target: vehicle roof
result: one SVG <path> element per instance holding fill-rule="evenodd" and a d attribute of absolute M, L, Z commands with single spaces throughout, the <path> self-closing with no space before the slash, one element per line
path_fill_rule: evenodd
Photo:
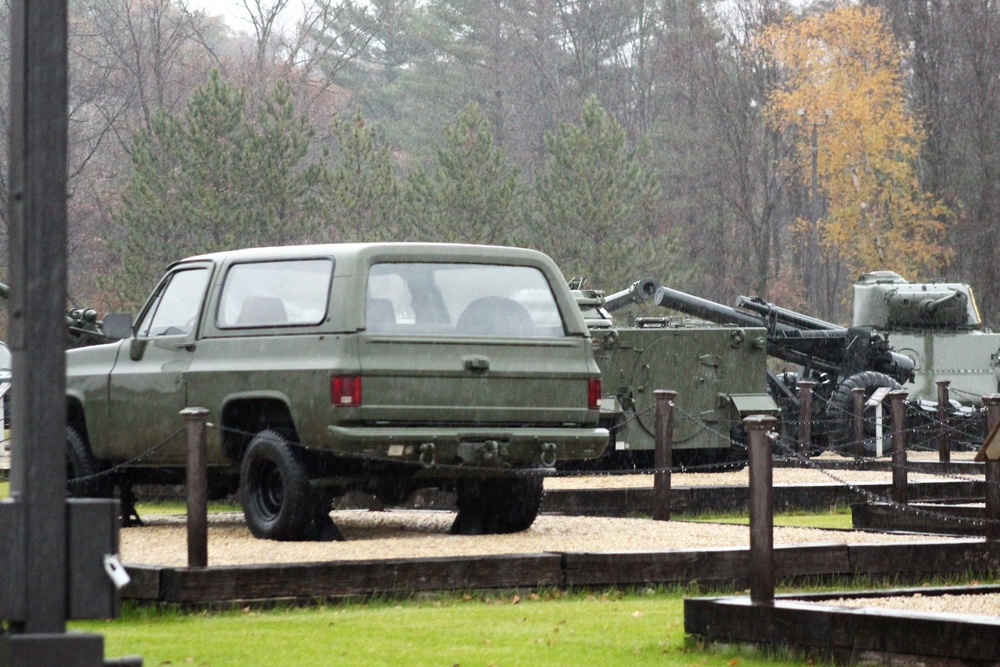
<path fill-rule="evenodd" d="M 548 260 L 547 256 L 537 251 L 524 248 L 467 244 L 443 243 L 394 242 L 390 243 L 354 243 L 297 245 L 249 248 L 209 253 L 189 257 L 174 263 L 179 264 L 187 262 L 208 260 L 218 263 L 272 259 L 288 259 L 308 257 L 332 257 L 343 260 L 383 254 L 394 255 L 415 255 L 439 256 L 443 258 L 469 258 L 488 257 L 495 258 Z"/>

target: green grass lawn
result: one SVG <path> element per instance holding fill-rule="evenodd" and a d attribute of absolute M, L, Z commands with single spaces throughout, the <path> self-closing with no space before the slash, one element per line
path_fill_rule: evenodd
<path fill-rule="evenodd" d="M 852 515 L 850 506 L 838 506 L 826 512 L 814 512 L 796 511 L 779 513 L 774 516 L 774 525 L 835 529 L 852 529 Z M 713 513 L 691 516 L 678 515 L 676 519 L 687 521 L 699 521 L 723 523 L 748 524 L 750 519 L 746 514 L 738 513 Z"/>
<path fill-rule="evenodd" d="M 116 621 L 75 623 L 72 628 L 104 634 L 106 657 L 141 654 L 147 667 L 186 664 L 214 667 L 256 665 L 308 667 L 334 665 L 426 665 L 430 666 L 645 665 L 688 667 L 695 665 L 760 666 L 802 664 L 803 660 L 786 655 L 784 660 L 759 652 L 688 645 L 683 629 L 683 592 L 674 590 L 632 594 L 509 593 L 497 597 L 465 596 L 391 602 L 347 603 L 342 605 L 266 611 L 195 612 L 161 611 L 130 607 Z"/>
<path fill-rule="evenodd" d="M 456 596 L 441 595 L 408 600 L 355 602 L 301 609 L 184 612 L 127 606 L 121 618 L 111 622 L 77 623 L 73 627 L 104 634 L 107 657 L 139 653 L 147 666 L 190 664 L 216 667 L 254 664 L 307 666 L 332 665 L 588 665 L 729 666 L 803 665 L 803 656 L 777 656 L 758 651 L 690 645 L 683 631 L 683 591 L 675 589 L 624 593 L 567 593 L 558 591 Z M 788 513 L 775 518 L 778 524 L 830 527 L 850 527 L 849 509 L 814 514 Z M 746 517 L 731 513 L 698 518 L 715 521 L 746 522 Z M 162 506 L 149 506 L 146 511 L 164 511 Z"/>

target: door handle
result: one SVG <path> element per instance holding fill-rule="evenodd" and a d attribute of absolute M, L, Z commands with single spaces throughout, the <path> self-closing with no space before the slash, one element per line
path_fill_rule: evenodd
<path fill-rule="evenodd" d="M 478 372 L 483 372 L 489 370 L 490 366 L 490 361 L 486 356 L 472 355 L 462 357 L 463 364 L 466 370 Z"/>

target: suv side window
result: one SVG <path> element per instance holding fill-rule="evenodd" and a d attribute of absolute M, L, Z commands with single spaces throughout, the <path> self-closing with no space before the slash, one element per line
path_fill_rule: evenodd
<path fill-rule="evenodd" d="M 229 268 L 224 281 L 215 324 L 221 329 L 229 329 L 318 325 L 324 321 L 327 315 L 334 262 L 328 258 L 319 259 L 266 261 L 235 264 Z"/>
<path fill-rule="evenodd" d="M 209 275 L 207 268 L 202 267 L 177 271 L 171 275 L 150 306 L 136 330 L 140 337 L 151 337 L 167 335 L 181 335 L 190 333 L 196 322 L 198 314 L 205 292 Z"/>

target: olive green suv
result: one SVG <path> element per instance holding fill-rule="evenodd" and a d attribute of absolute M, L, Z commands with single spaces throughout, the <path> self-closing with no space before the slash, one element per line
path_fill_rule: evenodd
<path fill-rule="evenodd" d="M 237 250 L 192 257 L 171 265 L 122 341 L 67 351 L 70 476 L 90 481 L 90 493 L 104 493 L 111 478 L 124 489 L 133 483 L 175 483 L 183 480 L 187 456 L 179 412 L 189 406 L 209 409 L 208 450 L 210 493 L 218 497 L 241 487 L 246 521 L 255 536 L 280 540 L 333 539 L 340 536 L 329 515 L 332 499 L 346 491 L 364 491 L 388 503 L 399 503 L 419 488 L 435 487 L 456 492 L 458 513 L 451 531 L 462 534 L 515 532 L 530 527 L 539 510 L 543 475 L 561 461 L 599 457 L 608 442 L 608 431 L 598 428 L 600 381 L 587 328 L 560 271 L 547 255 L 527 249 L 465 245 L 400 243 L 318 245 Z"/>

